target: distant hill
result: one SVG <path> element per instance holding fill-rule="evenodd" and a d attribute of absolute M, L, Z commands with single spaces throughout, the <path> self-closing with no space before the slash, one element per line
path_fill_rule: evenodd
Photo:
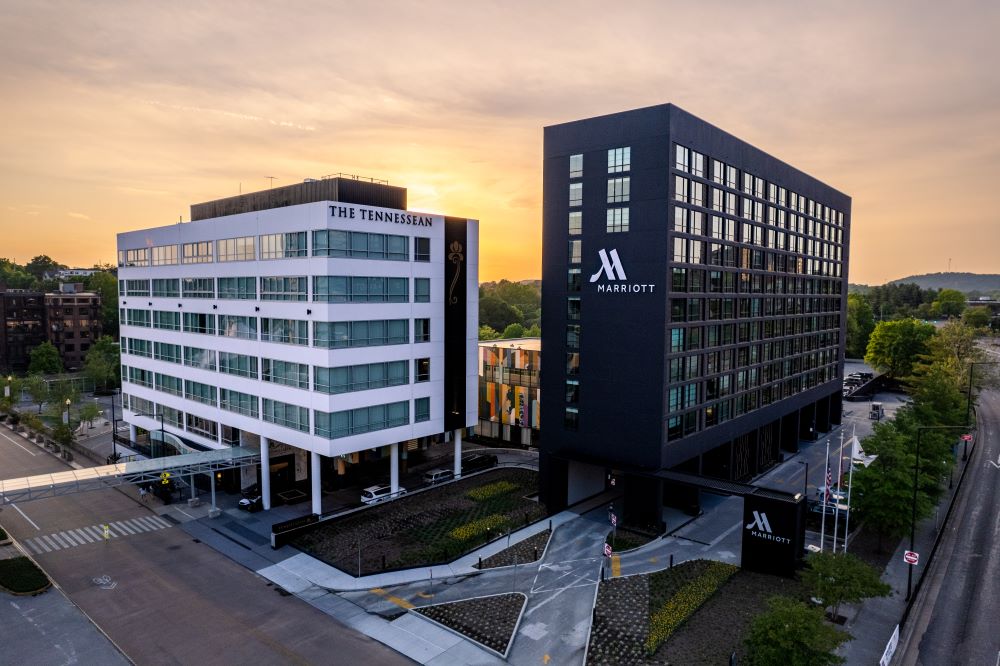
<path fill-rule="evenodd" d="M 924 289 L 954 289 L 964 293 L 975 292 L 986 294 L 1000 291 L 1000 274 L 982 274 L 955 272 L 946 272 L 911 276 L 891 281 L 887 284 L 898 284 L 913 283 Z"/>

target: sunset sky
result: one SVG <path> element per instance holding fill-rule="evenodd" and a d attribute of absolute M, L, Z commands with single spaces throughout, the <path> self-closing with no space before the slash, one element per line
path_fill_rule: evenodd
<path fill-rule="evenodd" d="M 1000 273 L 1000 2 L 977 2 L 516 2 L 50 2 L 13 0 L 0 11 L 0 256 L 23 262 L 40 253 L 75 267 L 114 261 L 114 233 L 189 219 L 189 204 L 267 187 L 337 172 L 379 177 L 409 189 L 410 209 L 475 217 L 481 220 L 481 280 L 541 277 L 541 154 L 543 126 L 670 101 L 853 196 L 851 282 L 875 284 L 914 273 L 957 270 Z"/>

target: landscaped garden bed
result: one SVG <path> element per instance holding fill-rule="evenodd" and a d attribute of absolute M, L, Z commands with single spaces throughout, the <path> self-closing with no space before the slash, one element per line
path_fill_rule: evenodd
<path fill-rule="evenodd" d="M 418 608 L 416 612 L 427 617 L 500 654 L 505 656 L 526 600 L 525 595 L 518 593 L 509 593 L 428 606 Z"/>
<path fill-rule="evenodd" d="M 45 573 L 34 564 L 28 557 L 19 556 L 8 559 L 0 559 L 0 588 L 16 594 L 25 595 L 38 593 L 48 588 L 51 584 Z"/>
<path fill-rule="evenodd" d="M 508 532 L 540 519 L 546 515 L 545 506 L 526 497 L 537 494 L 537 471 L 523 469 L 497 469 L 437 487 L 330 521 L 294 539 L 291 545 L 352 575 L 364 575 L 395 569 L 430 565 L 449 562 Z"/>
<path fill-rule="evenodd" d="M 477 565 L 478 568 L 485 569 L 521 564 L 537 561 L 542 555 L 551 535 L 551 531 L 547 529 L 539 533 L 525 539 L 489 557 L 483 559 L 481 565 Z"/>

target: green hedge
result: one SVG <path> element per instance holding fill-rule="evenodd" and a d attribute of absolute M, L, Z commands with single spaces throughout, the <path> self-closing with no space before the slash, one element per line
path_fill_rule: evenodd
<path fill-rule="evenodd" d="M 12 592 L 26 594 L 41 591 L 48 587 L 49 581 L 46 575 L 29 558 L 21 556 L 0 561 L 0 586 Z"/>

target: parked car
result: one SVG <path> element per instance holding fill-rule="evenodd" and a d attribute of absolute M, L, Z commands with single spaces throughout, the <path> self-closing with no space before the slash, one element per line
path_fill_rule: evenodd
<path fill-rule="evenodd" d="M 259 511 L 263 509 L 262 498 L 258 493 L 256 496 L 246 497 L 241 498 L 238 503 L 238 508 L 251 513 Z"/>
<path fill-rule="evenodd" d="M 433 485 L 450 480 L 455 476 L 452 470 L 442 468 L 438 468 L 426 472 L 423 477 L 423 482 L 429 485 Z"/>
<path fill-rule="evenodd" d="M 406 489 L 401 486 L 394 496 L 391 491 L 391 486 L 384 485 L 382 486 L 372 486 L 364 489 L 361 496 L 362 503 L 369 505 L 379 503 L 402 495 L 406 493 Z"/>
<path fill-rule="evenodd" d="M 498 459 L 496 455 L 490 454 L 474 454 L 464 455 L 461 462 L 461 468 L 463 473 L 469 472 L 473 472 L 491 468 L 498 464 Z"/>

